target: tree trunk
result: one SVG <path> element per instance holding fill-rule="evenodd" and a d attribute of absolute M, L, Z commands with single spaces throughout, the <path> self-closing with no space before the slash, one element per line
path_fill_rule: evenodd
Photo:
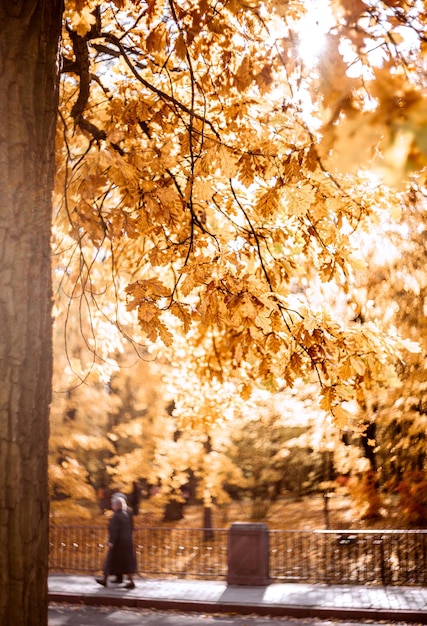
<path fill-rule="evenodd" d="M 203 514 L 204 541 L 211 541 L 214 537 L 212 522 L 212 508 L 204 505 Z"/>
<path fill-rule="evenodd" d="M 0 303 L 0 624 L 18 626 L 47 625 L 48 517 L 49 510 L 47 470 L 49 405 L 51 393 L 52 349 L 51 330 L 51 281 L 50 242 L 54 164 L 54 142 L 58 92 L 58 49 L 60 37 L 62 10 L 62 0 L 22 0 L 0 4 Z"/>

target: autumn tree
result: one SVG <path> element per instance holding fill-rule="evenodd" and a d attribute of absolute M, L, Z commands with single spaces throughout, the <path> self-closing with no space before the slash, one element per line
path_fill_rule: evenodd
<path fill-rule="evenodd" d="M 402 195 L 402 214 L 400 219 L 392 221 L 385 220 L 377 237 L 381 237 L 382 250 L 372 241 L 366 252 L 370 255 L 370 272 L 359 274 L 357 287 L 351 297 L 355 312 L 362 322 L 381 318 L 391 333 L 398 327 L 409 337 L 420 344 L 421 350 L 408 358 L 400 373 L 400 383 L 397 388 L 386 393 L 375 390 L 367 395 L 367 417 L 371 425 L 375 425 L 375 434 L 364 438 L 371 442 L 371 455 L 375 455 L 375 463 L 369 468 L 376 472 L 376 482 L 386 493 L 398 495 L 402 500 L 402 523 L 425 524 L 427 517 L 425 505 L 421 505 L 419 493 L 425 480 L 424 468 L 427 451 L 426 432 L 426 368 L 425 359 L 426 337 L 426 281 L 423 262 L 425 255 L 426 209 L 426 199 L 424 186 L 414 179 L 407 192 Z"/>
<path fill-rule="evenodd" d="M 377 147 L 379 117 L 395 87 L 405 90 L 412 108 L 421 97 L 408 79 L 391 70 L 402 63 L 402 51 L 384 32 L 382 42 L 387 64 L 370 57 L 369 42 L 377 38 L 376 23 L 393 24 L 397 18 L 384 6 L 377 12 L 361 2 L 352 10 L 338 3 L 325 30 L 326 48 L 315 70 L 304 65 L 299 54 L 300 31 L 308 15 L 302 3 L 255 2 L 247 6 L 236 1 L 221 5 L 168 2 L 135 5 L 87 3 L 84 10 L 69 2 L 64 47 L 61 121 L 58 127 L 58 149 L 63 157 L 58 170 L 58 226 L 64 246 L 78 251 L 75 271 L 68 272 L 75 285 L 79 275 L 79 297 L 92 299 L 97 272 L 104 277 L 107 265 L 119 294 L 126 290 L 128 308 L 134 310 L 147 341 L 172 345 L 173 335 L 184 332 L 198 362 L 198 375 L 239 380 L 243 393 L 259 380 L 272 390 L 314 373 L 318 380 L 324 409 L 332 410 L 339 424 L 348 419 L 341 401 L 360 398 L 366 385 L 387 384 L 393 376 L 393 362 L 403 347 L 398 338 L 382 335 L 374 325 L 356 326 L 298 298 L 301 284 L 315 276 L 349 290 L 353 273 L 361 264 L 351 246 L 351 232 L 368 227 L 389 204 L 395 206 L 393 194 L 373 184 L 368 149 Z M 341 47 L 345 44 L 352 52 L 350 66 L 359 61 L 371 69 L 369 76 L 349 75 Z M 344 162 L 340 150 L 357 126 L 360 144 Z M 380 131 L 389 139 L 402 110 L 393 108 L 388 114 L 389 127 Z"/>
<path fill-rule="evenodd" d="M 328 435 L 332 436 L 333 430 L 328 423 L 328 414 L 319 409 L 316 386 L 299 384 L 292 391 L 284 390 L 275 394 L 273 398 L 265 390 L 254 394 L 241 410 L 241 415 L 236 416 L 229 434 L 228 454 L 242 474 L 242 478 L 236 486 L 232 486 L 231 492 L 250 501 L 250 519 L 264 519 L 283 491 L 298 497 L 319 489 L 320 482 L 327 479 L 322 470 L 323 438 L 325 428 Z"/>
<path fill-rule="evenodd" d="M 156 455 L 166 470 L 160 475 L 166 478 L 162 483 L 168 485 L 167 475 L 175 475 L 173 468 L 177 466 L 181 468 L 181 482 L 178 487 L 188 483 L 190 474 L 194 479 L 195 487 L 194 495 L 203 505 L 203 519 L 200 523 L 206 530 L 212 527 L 214 505 L 221 507 L 230 501 L 230 497 L 226 490 L 226 485 L 238 485 L 242 483 L 242 471 L 232 460 L 229 453 L 229 447 L 233 429 L 238 428 L 239 414 L 243 402 L 233 384 L 216 379 L 208 380 L 199 380 L 197 374 L 197 366 L 194 361 L 187 360 L 169 371 L 168 386 L 175 391 L 173 416 L 176 424 L 175 429 L 179 428 L 175 449 L 177 454 L 185 450 L 185 461 L 178 460 L 178 465 L 169 453 L 169 446 L 163 442 L 163 457 Z"/>
<path fill-rule="evenodd" d="M 127 335 L 121 310 L 126 296 L 128 309 L 134 311 L 146 346 L 164 345 L 171 350 L 177 336 L 186 334 L 188 351 L 199 380 L 227 381 L 246 398 L 257 383 L 273 391 L 311 375 L 317 379 L 322 406 L 333 414 L 338 427 L 353 419 L 342 402 L 365 401 L 365 390 L 396 380 L 396 359 L 405 359 L 405 346 L 397 335 L 388 335 L 372 323 L 361 325 L 301 298 L 301 287 L 316 279 L 348 292 L 361 263 L 353 246 L 355 235 L 400 205 L 399 193 L 379 183 L 381 173 L 404 185 L 409 166 L 421 173 L 425 165 L 423 72 L 426 20 L 425 2 L 338 0 L 310 3 L 299 0 L 231 0 L 224 2 L 173 0 L 112 1 L 70 0 L 65 3 L 61 57 L 62 75 L 58 124 L 53 243 L 64 292 L 87 308 L 95 329 L 101 319 Z M 1 528 L 4 550 L 0 558 L 2 619 L 15 624 L 45 622 L 47 526 L 46 442 L 51 363 L 49 250 L 50 194 L 53 163 L 51 132 L 56 116 L 57 54 L 61 8 L 58 2 L 27 0 L 12 8 L 0 8 L 2 40 L 2 118 L 8 122 L 1 145 L 2 171 L 2 369 L 4 385 L 1 420 L 3 454 Z M 317 31 L 310 39 L 325 43 L 317 58 L 304 56 L 304 40 L 317 23 Z M 103 350 L 91 330 L 87 346 Z"/>
<path fill-rule="evenodd" d="M 394 380 L 392 360 L 400 350 L 398 338 L 385 337 L 372 325 L 360 329 L 301 296 L 308 281 L 334 282 L 342 290 L 350 290 L 352 272 L 362 266 L 351 248 L 349 232 L 367 228 L 387 203 L 397 206 L 394 196 L 372 185 L 372 172 L 356 168 L 369 163 L 369 149 L 378 146 L 378 115 L 387 93 L 386 77 L 391 69 L 376 61 L 352 29 L 363 25 L 366 40 L 377 36 L 375 24 L 399 25 L 393 12 L 370 10 L 362 3 L 350 10 L 344 3 L 324 26 L 325 48 L 314 71 L 302 60 L 303 29 L 310 26 L 308 14 L 300 1 L 285 8 L 274 2 L 242 6 L 238 1 L 219 6 L 155 2 L 137 8 L 107 4 L 68 5 L 64 53 L 63 108 L 57 143 L 65 158 L 59 173 L 57 226 L 63 251 L 71 252 L 77 263 L 66 262 L 74 296 L 107 318 L 111 299 L 93 295 L 108 265 L 116 294 L 128 292 L 128 309 L 135 310 L 146 341 L 174 346 L 171 334 L 186 333 L 187 354 L 197 365 L 197 375 L 237 381 L 234 389 L 249 397 L 251 386 L 259 382 L 273 391 L 313 372 L 318 379 L 324 409 L 332 411 L 340 427 L 350 418 L 341 401 L 363 398 L 365 386 Z M 360 72 L 350 76 L 340 47 L 346 44 L 373 72 L 369 80 Z M 382 44 L 390 66 L 402 60 L 400 47 L 384 34 Z M 350 155 L 342 154 L 348 138 L 354 143 Z M 386 141 L 395 133 L 393 113 Z M 373 115 L 369 101 L 378 99 L 378 111 Z M 352 134 L 357 126 L 361 140 L 356 146 Z M 64 247 L 64 223 L 70 237 Z M 112 323 L 122 325 L 118 310 Z"/>
<path fill-rule="evenodd" d="M 133 481 L 141 481 L 147 489 L 151 485 L 157 485 L 159 478 L 154 468 L 156 455 L 160 442 L 169 439 L 172 423 L 172 432 L 176 426 L 170 415 L 173 403 L 169 397 L 164 380 L 163 370 L 167 370 L 168 364 L 161 360 L 156 361 L 142 360 L 129 350 L 120 356 L 121 369 L 112 377 L 110 391 L 118 400 L 115 410 L 110 412 L 108 436 L 113 446 L 114 454 L 104 460 L 106 477 L 114 487 L 119 488 L 127 493 L 131 491 Z"/>
<path fill-rule="evenodd" d="M 161 477 L 155 473 L 158 466 L 155 460 L 160 446 L 164 451 L 164 440 L 177 428 L 175 419 L 171 418 L 173 391 L 167 383 L 170 367 L 167 360 L 158 357 L 142 347 L 124 340 L 123 330 L 114 329 L 108 321 L 92 320 L 79 298 L 69 299 L 62 291 L 62 274 L 56 270 L 54 277 L 55 306 L 53 392 L 49 449 L 49 465 L 52 519 L 74 515 L 90 516 L 97 510 L 96 493 L 99 487 L 113 488 L 129 493 L 135 480 L 147 485 L 156 485 Z M 89 506 L 84 509 L 85 499 Z"/>

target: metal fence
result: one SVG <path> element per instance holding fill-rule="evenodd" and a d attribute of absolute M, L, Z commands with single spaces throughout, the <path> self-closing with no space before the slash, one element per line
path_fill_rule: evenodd
<path fill-rule="evenodd" d="M 404 585 L 427 585 L 426 557 L 427 553 L 427 531 L 335 531 L 273 531 L 269 532 L 269 561 L 271 578 L 278 581 L 339 584 Z"/>
<path fill-rule="evenodd" d="M 297 531 L 269 530 L 269 576 L 272 581 L 338 584 L 403 585 L 427 585 L 426 557 L 427 553 L 427 531 Z M 228 529 L 178 529 L 145 527 L 134 529 L 134 539 L 140 573 L 152 577 L 171 577 L 221 580 L 227 577 L 227 561 Z M 58 572 L 94 574 L 101 571 L 106 553 L 106 527 L 68 526 L 53 525 L 50 531 L 50 570 Z"/>
<path fill-rule="evenodd" d="M 145 575 L 163 577 L 175 577 L 205 579 L 224 579 L 227 574 L 227 541 L 228 531 L 223 529 L 175 529 L 147 527 L 143 528 L 135 528 L 133 536 L 139 570 Z M 49 571 L 73 573 L 99 573 L 102 569 L 106 553 L 107 532 L 105 527 L 71 526 L 61 526 L 55 525 L 50 528 Z"/>

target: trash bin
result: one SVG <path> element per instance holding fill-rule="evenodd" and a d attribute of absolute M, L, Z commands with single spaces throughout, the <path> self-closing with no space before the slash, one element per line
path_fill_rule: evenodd
<path fill-rule="evenodd" d="M 232 585 L 245 585 L 264 586 L 269 584 L 269 558 L 268 529 L 266 524 L 262 523 L 233 523 L 229 529 L 228 540 L 228 565 L 227 584 Z"/>

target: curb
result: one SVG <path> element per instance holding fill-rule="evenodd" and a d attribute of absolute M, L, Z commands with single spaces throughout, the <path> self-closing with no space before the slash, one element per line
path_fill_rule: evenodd
<path fill-rule="evenodd" d="M 309 618 L 354 620 L 358 619 L 382 621 L 407 622 L 422 624 L 427 624 L 427 613 L 413 610 L 368 608 L 326 607 L 286 605 L 269 605 L 197 601 L 191 600 L 171 600 L 130 597 L 94 596 L 52 592 L 48 594 L 48 602 L 78 604 L 92 606 L 112 606 L 116 607 L 125 606 L 131 608 L 147 608 L 161 610 L 175 610 L 185 612 L 224 613 L 234 613 L 243 615 L 252 614 L 263 616 Z"/>

